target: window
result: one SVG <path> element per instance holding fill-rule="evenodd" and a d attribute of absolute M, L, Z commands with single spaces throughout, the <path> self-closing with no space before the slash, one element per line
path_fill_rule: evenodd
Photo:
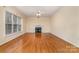
<path fill-rule="evenodd" d="M 6 23 L 5 21 L 6 25 L 6 34 L 11 34 L 12 32 L 12 14 L 8 12 L 6 12 Z"/>
<path fill-rule="evenodd" d="M 17 28 L 18 24 L 17 23 L 17 16 L 15 14 L 13 17 L 13 32 L 17 32 Z"/>
<path fill-rule="evenodd" d="M 6 12 L 5 19 L 5 29 L 6 35 L 7 35 L 21 31 L 21 18 L 20 17 L 13 14 L 9 12 Z"/>
<path fill-rule="evenodd" d="M 18 31 L 21 31 L 21 19 L 22 18 L 18 17 Z"/>

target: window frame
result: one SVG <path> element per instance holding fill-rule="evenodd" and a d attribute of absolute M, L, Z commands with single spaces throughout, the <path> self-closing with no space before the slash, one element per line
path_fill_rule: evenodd
<path fill-rule="evenodd" d="M 19 21 L 17 20 L 20 20 L 20 23 L 22 22 L 21 17 L 14 14 L 8 11 L 6 11 L 5 14 L 5 35 L 11 35 L 17 33 L 22 31 L 22 25 L 21 23 L 20 26 L 21 26 L 20 30 L 21 29 L 19 32 L 18 28 L 19 26 L 18 27 L 19 23 L 18 24 Z M 9 16 L 11 16 L 10 20 L 13 22 L 11 22 L 12 26 L 11 29 L 11 33 L 7 33 L 7 31 L 8 31 L 6 26 L 8 26 L 7 23 L 8 25 L 7 20 L 7 16 L 8 18 L 7 13 L 8 13 L 12 14 Z M 16 16 L 18 18 L 16 20 L 18 21 L 14 23 L 14 18 L 12 17 Z M 14 33 L 15 27 L 14 29 L 14 24 L 16 24 L 17 28 L 16 26 L 16 31 Z M 21 19 L 18 19 L 19 18 Z M 8 27 L 8 29 L 9 29 L 9 28 Z"/>

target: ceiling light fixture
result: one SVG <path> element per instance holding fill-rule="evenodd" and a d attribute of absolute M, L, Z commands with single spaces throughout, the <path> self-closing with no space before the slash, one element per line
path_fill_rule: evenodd
<path fill-rule="evenodd" d="M 42 15 L 41 14 L 39 10 L 36 15 L 38 18 Z"/>

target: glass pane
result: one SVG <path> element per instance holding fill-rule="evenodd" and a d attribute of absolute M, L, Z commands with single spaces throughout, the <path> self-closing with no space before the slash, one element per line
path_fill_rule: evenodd
<path fill-rule="evenodd" d="M 13 32 L 17 32 L 17 24 L 14 24 L 13 27 Z"/>
<path fill-rule="evenodd" d="M 13 15 L 13 24 L 17 24 L 17 16 L 15 15 Z"/>
<path fill-rule="evenodd" d="M 18 31 L 21 31 L 21 25 L 18 25 Z"/>
<path fill-rule="evenodd" d="M 18 17 L 18 31 L 21 31 L 21 17 Z"/>
<path fill-rule="evenodd" d="M 21 19 L 22 18 L 18 17 L 18 22 L 19 26 L 21 23 Z"/>
<path fill-rule="evenodd" d="M 12 32 L 12 24 L 6 24 L 6 34 L 11 34 Z"/>
<path fill-rule="evenodd" d="M 6 24 L 12 24 L 12 14 L 8 12 L 6 12 Z"/>

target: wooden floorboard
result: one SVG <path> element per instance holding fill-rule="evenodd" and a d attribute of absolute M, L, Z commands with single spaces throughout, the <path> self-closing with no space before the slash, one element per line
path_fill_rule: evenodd
<path fill-rule="evenodd" d="M 0 52 L 3 53 L 56 53 L 54 52 L 59 53 L 64 53 L 64 52 L 66 53 L 70 52 L 71 53 L 72 52 L 76 53 L 74 52 L 79 52 L 79 48 L 78 48 L 71 44 L 59 38 L 52 34 L 48 33 L 35 33 L 37 34 L 33 33 L 28 33 L 24 34 L 19 37 L 4 44 L 0 46 Z"/>

